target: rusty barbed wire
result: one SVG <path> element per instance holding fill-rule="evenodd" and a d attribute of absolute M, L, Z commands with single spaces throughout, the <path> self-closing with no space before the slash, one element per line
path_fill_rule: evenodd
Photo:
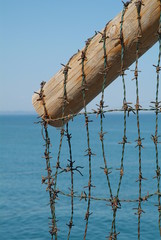
<path fill-rule="evenodd" d="M 81 57 L 78 61 L 82 60 L 81 61 L 82 73 L 82 93 L 84 109 L 85 124 L 86 128 L 87 138 L 87 145 L 88 147 L 86 151 L 87 152 L 86 156 L 88 156 L 89 164 L 89 174 L 88 189 L 88 199 L 87 210 L 85 215 L 85 219 L 86 223 L 84 235 L 84 240 L 86 239 L 87 232 L 88 226 L 89 216 L 93 213 L 90 213 L 90 204 L 91 188 L 93 187 L 92 182 L 92 177 L 91 160 L 91 156 L 94 155 L 91 150 L 90 143 L 89 126 L 89 122 L 91 122 L 87 114 L 86 101 L 85 96 L 85 91 L 87 91 L 87 85 L 85 71 L 85 61 L 87 61 L 87 59 L 86 55 L 88 47 L 89 46 L 91 41 L 93 37 L 86 41 L 86 45 L 84 50 L 82 52 Z"/>
<path fill-rule="evenodd" d="M 115 199 L 113 196 L 112 190 L 110 182 L 109 175 L 111 172 L 109 168 L 107 167 L 107 163 L 105 154 L 104 141 L 104 135 L 107 133 L 103 131 L 103 118 L 105 118 L 104 112 L 105 114 L 104 108 L 108 107 L 104 105 L 104 91 L 107 79 L 108 73 L 109 68 L 110 70 L 110 66 L 108 66 L 107 55 L 106 44 L 106 40 L 109 38 L 106 33 L 107 29 L 107 27 L 109 23 L 107 23 L 103 32 L 104 33 L 99 32 L 102 36 L 100 42 L 103 42 L 104 63 L 104 69 L 103 73 L 102 73 L 104 77 L 103 80 L 102 89 L 102 93 L 100 103 L 100 105 L 97 105 L 98 107 L 97 111 L 94 111 L 95 113 L 97 112 L 97 116 L 100 115 L 100 134 L 99 132 L 102 148 L 102 154 L 104 162 L 104 172 L 106 176 L 109 190 L 110 194 L 110 200 L 113 212 L 113 217 L 111 230 L 110 234 L 109 239 L 114 238 L 114 237 L 117 238 L 118 233 L 116 233 L 116 226 L 115 222 L 116 218 L 116 214 L 117 208 L 113 207 L 117 205 L 114 204 Z M 121 25 L 120 38 L 121 46 L 122 44 L 122 39 L 123 41 L 122 35 L 123 37 L 122 28 L 123 18 L 125 11 L 123 11 L 123 15 L 121 21 L 122 21 Z M 121 67 L 121 73 L 123 70 L 122 65 Z M 121 56 L 121 63 L 123 59 Z M 128 7 L 124 7 L 125 10 Z M 121 55 L 122 57 L 123 55 L 123 51 Z M 124 86 L 124 91 L 125 89 L 125 84 Z"/>
<path fill-rule="evenodd" d="M 90 203 L 91 187 L 91 152 L 90 145 L 89 134 L 89 130 L 88 123 L 89 121 L 86 109 L 85 93 L 86 87 L 86 81 L 84 67 L 84 61 L 88 59 L 86 57 L 86 53 L 88 46 L 88 44 L 87 43 L 84 51 L 82 51 L 81 59 L 82 69 L 82 89 L 83 101 L 85 113 L 84 112 L 85 121 L 87 136 L 87 142 L 88 148 L 87 150 L 89 158 L 89 171 L 88 194 L 88 198 L 89 196 L 88 202 L 87 211 L 85 215 L 85 219 L 86 223 L 84 235 L 84 240 L 86 239 L 87 230 L 88 226 L 88 222 L 90 214 Z"/>
<path fill-rule="evenodd" d="M 130 103 L 127 102 L 126 97 L 126 92 L 125 77 L 124 60 L 124 50 L 125 52 L 124 41 L 123 28 L 124 16 L 128 6 L 127 4 L 124 4 L 124 7 L 122 12 L 120 30 L 120 34 L 121 52 L 121 69 L 120 74 L 122 78 L 123 90 L 123 101 L 124 119 L 124 133 L 122 142 L 121 142 L 118 144 L 122 144 L 122 155 L 121 159 L 120 174 L 120 178 L 117 191 L 116 198 L 118 198 L 121 185 L 122 179 L 124 172 L 124 168 L 123 164 L 124 158 L 125 146 L 128 142 L 127 141 L 126 130 L 127 126 L 126 121 L 126 113 L 128 110 L 128 114 L 131 110 Z"/>
<path fill-rule="evenodd" d="M 41 86 L 40 93 L 35 93 L 39 95 L 39 98 L 36 100 L 42 102 L 44 110 L 44 114 L 43 114 L 41 123 L 42 129 L 42 136 L 45 142 L 45 149 L 43 158 L 46 160 L 46 163 L 47 177 L 42 176 L 42 184 L 47 184 L 46 192 L 47 190 L 49 193 L 50 202 L 50 206 L 52 218 L 52 223 L 50 227 L 49 225 L 51 237 L 52 240 L 54 235 L 56 240 L 57 238 L 57 229 L 55 211 L 55 200 L 57 197 L 57 193 L 54 189 L 53 187 L 54 185 L 54 180 L 51 167 L 50 160 L 52 158 L 50 155 L 50 140 L 48 132 L 48 124 L 49 116 L 46 107 L 44 89 L 45 83 L 44 81 L 39 85 Z M 43 132 L 44 129 L 44 134 Z"/>
<path fill-rule="evenodd" d="M 94 196 L 91 195 L 90 198 L 92 200 L 104 202 L 110 203 L 106 205 L 111 207 L 111 199 L 112 198 L 106 198 Z M 78 194 L 74 193 L 73 196 L 75 198 L 80 200 L 81 202 L 84 199 L 86 202 L 89 197 L 85 192 L 82 192 Z M 142 201 L 145 202 L 149 199 L 155 196 L 161 196 L 161 192 L 159 192 L 149 193 L 148 191 L 147 195 L 146 195 L 142 197 Z M 138 203 L 139 201 L 138 197 L 137 199 L 119 199 L 119 203 Z M 60 190 L 59 191 L 59 195 L 62 195 L 67 197 L 71 197 L 71 193 L 66 193 Z"/>
<path fill-rule="evenodd" d="M 104 170 L 104 174 L 106 175 L 107 182 L 110 195 L 111 199 L 113 197 L 111 185 L 109 175 L 111 173 L 110 168 L 108 168 L 107 162 L 105 154 L 104 137 L 104 136 L 106 133 L 103 129 L 103 118 L 105 118 L 104 111 L 105 108 L 107 107 L 109 107 L 104 105 L 104 92 L 107 79 L 108 73 L 109 68 L 107 58 L 106 41 L 109 37 L 107 35 L 106 30 L 107 32 L 107 27 L 109 23 L 110 22 L 108 22 L 105 27 L 103 33 L 102 32 L 98 32 L 101 34 L 101 39 L 99 42 L 99 43 L 103 43 L 104 65 L 104 69 L 102 73 L 100 74 L 103 74 L 102 92 L 100 103 L 100 104 L 96 106 L 98 106 L 97 110 L 94 110 L 95 114 L 97 111 L 97 116 L 100 115 L 100 130 L 99 134 L 101 143 L 102 151 L 102 155 L 104 163 L 104 168 L 101 168 Z"/>
<path fill-rule="evenodd" d="M 161 231 L 161 206 L 160 199 L 161 195 L 160 190 L 160 170 L 158 152 L 159 137 L 158 132 L 158 116 L 161 111 L 161 103 L 159 100 L 159 74 L 161 69 L 160 65 L 161 49 L 161 13 L 160 16 L 160 23 L 158 31 L 159 50 L 158 63 L 156 67 L 157 76 L 156 97 L 155 101 L 151 102 L 153 106 L 149 108 L 142 108 L 139 103 L 139 94 L 138 73 L 140 72 L 138 69 L 138 64 L 140 44 L 141 44 L 140 40 L 142 36 L 141 21 L 141 8 L 144 4 L 142 0 L 137 0 L 135 4 L 137 11 L 138 27 L 136 47 L 136 60 L 134 74 L 134 78 L 136 81 L 136 104 L 133 108 L 131 104 L 126 99 L 125 72 L 128 69 L 124 69 L 124 56 L 125 48 L 124 43 L 123 28 L 124 16 L 128 5 L 133 1 L 123 2 L 124 7 L 122 13 L 120 25 L 120 33 L 119 37 L 121 48 L 121 67 L 120 74 L 122 78 L 123 88 L 123 107 L 119 109 L 104 109 L 108 106 L 104 106 L 104 91 L 108 74 L 109 67 L 107 59 L 107 55 L 106 42 L 108 38 L 107 31 L 107 24 L 103 32 L 98 32 L 102 37 L 100 41 L 103 45 L 103 53 L 104 65 L 103 76 L 102 93 L 100 103 L 97 105 L 98 109 L 88 112 L 86 106 L 86 96 L 87 86 L 85 68 L 85 63 L 87 60 L 87 50 L 93 37 L 87 40 L 85 49 L 81 52 L 80 64 L 82 68 L 82 94 L 83 98 L 84 112 L 65 115 L 65 109 L 68 104 L 67 88 L 68 72 L 71 69 L 69 63 L 75 54 L 71 57 L 66 65 L 62 64 L 64 77 L 64 90 L 62 98 L 62 117 L 53 120 L 48 114 L 45 102 L 45 96 L 43 88 L 46 82 L 41 82 L 41 88 L 38 101 L 42 102 L 44 109 L 41 122 L 42 130 L 42 136 L 45 142 L 45 150 L 43 158 L 46 160 L 47 177 L 42 176 L 42 183 L 46 184 L 47 186 L 46 190 L 49 191 L 51 214 L 51 220 L 50 233 L 53 240 L 53 236 L 57 240 L 57 221 L 55 213 L 55 204 L 59 194 L 71 198 L 71 214 L 69 222 L 67 225 L 69 228 L 67 239 L 70 239 L 71 230 L 74 225 L 73 221 L 74 211 L 74 198 L 87 201 L 87 210 L 85 216 L 86 225 L 85 226 L 84 239 L 86 239 L 89 217 L 93 213 L 90 212 L 91 200 L 104 202 L 113 209 L 113 214 L 111 230 L 107 238 L 116 240 L 120 232 L 117 232 L 116 225 L 116 220 L 117 210 L 121 208 L 121 203 L 137 203 L 138 207 L 133 209 L 137 210 L 136 214 L 138 215 L 138 239 L 140 239 L 140 218 L 142 213 L 144 212 L 141 207 L 141 203 L 146 201 L 154 196 L 158 196 L 159 225 L 160 233 Z M 119 169 L 120 175 L 116 196 L 113 196 L 109 175 L 111 171 L 107 164 L 105 153 L 104 140 L 104 135 L 103 120 L 105 118 L 105 114 L 112 112 L 124 112 L 124 131 L 123 140 L 118 144 L 122 144 L 122 148 L 121 165 Z M 136 113 L 137 122 L 138 138 L 136 141 L 139 152 L 139 177 L 137 181 L 139 184 L 139 198 L 135 199 L 119 199 L 119 196 L 122 180 L 124 173 L 124 163 L 125 147 L 128 142 L 126 134 L 127 116 L 131 112 Z M 143 178 L 141 168 L 141 149 L 143 147 L 141 135 L 139 113 L 143 111 L 155 111 L 156 117 L 155 134 L 151 136 L 155 145 L 156 157 L 156 174 L 155 178 L 157 179 L 157 192 L 156 192 L 142 196 L 142 182 Z M 74 170 L 83 176 L 80 170 L 84 167 L 79 166 L 75 166 L 72 155 L 71 139 L 72 135 L 69 132 L 69 124 L 65 122 L 84 114 L 87 137 L 87 148 L 85 156 L 88 156 L 89 166 L 89 178 L 88 185 L 83 188 L 88 188 L 88 195 L 85 190 L 78 194 L 74 193 Z M 106 198 L 94 196 L 92 194 L 91 188 L 95 186 L 92 185 L 92 155 L 94 155 L 90 146 L 89 121 L 89 115 L 96 115 L 96 117 L 100 116 L 100 132 L 99 134 L 102 147 L 102 154 L 104 162 L 104 167 L 102 168 L 107 178 L 107 181 L 110 194 L 110 198 Z M 48 132 L 48 125 L 50 122 L 62 120 L 62 125 L 60 132 L 60 140 L 56 166 L 54 166 L 56 169 L 55 174 L 52 173 L 50 159 L 50 140 Z M 66 193 L 58 189 L 57 188 L 57 179 L 59 174 L 69 172 L 71 175 L 71 184 L 70 193 Z M 60 158 L 63 139 L 65 135 L 68 141 L 69 157 L 66 168 L 60 167 Z"/>
<path fill-rule="evenodd" d="M 72 159 L 72 155 L 71 140 L 71 134 L 69 134 L 68 126 L 68 122 L 66 125 L 66 135 L 68 143 L 69 151 L 70 158 L 69 161 L 68 159 L 69 163 L 67 166 L 67 169 L 68 167 L 71 173 L 71 217 L 69 222 L 70 223 L 66 225 L 69 227 L 68 237 L 66 238 L 69 240 L 72 227 L 74 226 L 73 221 L 74 205 L 74 200 L 73 196 L 74 192 L 74 187 L 73 182 L 74 184 L 73 173 L 74 175 L 73 171 L 73 167 L 74 161 Z"/>
<path fill-rule="evenodd" d="M 54 177 L 55 181 L 54 182 L 54 191 L 57 192 L 57 182 L 58 174 L 58 170 L 61 169 L 60 162 L 60 157 L 62 145 L 63 140 L 64 136 L 64 131 L 65 133 L 64 126 L 64 118 L 63 118 L 64 116 L 65 108 L 68 102 L 67 99 L 66 85 L 68 74 L 68 70 L 71 68 L 67 65 L 61 64 L 64 68 L 63 72 L 64 76 L 64 88 L 63 97 L 61 97 L 62 101 L 62 127 L 60 133 L 60 140 L 58 153 L 56 166 L 55 167 L 56 169 Z M 55 236 L 55 240 L 57 240 L 57 233 Z M 54 200 L 54 204 L 55 206 L 55 202 Z"/>
<path fill-rule="evenodd" d="M 72 227 L 74 226 L 73 221 L 74 207 L 73 194 L 74 190 L 73 181 L 74 183 L 73 176 L 73 162 L 72 157 L 71 140 L 71 134 L 69 134 L 68 122 L 67 124 L 66 122 L 66 129 L 65 134 L 67 138 L 69 151 L 69 164 L 67 164 L 67 167 L 71 173 L 71 215 L 69 223 L 67 225 L 69 228 L 67 239 L 69 240 Z M 67 64 L 67 65 L 62 64 L 62 65 L 64 68 L 63 72 L 64 76 L 64 90 L 63 101 L 62 112 L 62 116 L 64 116 L 65 109 L 67 104 L 68 104 L 67 92 L 66 88 L 68 77 L 68 73 L 69 69 L 72 69 L 69 66 L 70 59 Z M 64 119 L 63 118 L 62 122 L 64 126 Z"/>
<path fill-rule="evenodd" d="M 50 122 L 60 121 L 60 120 L 64 119 L 64 121 L 74 120 L 74 117 L 81 116 L 85 114 L 85 113 L 86 112 L 82 111 L 78 113 L 73 113 L 66 115 L 66 116 L 53 119 L 50 116 Z M 103 110 L 104 116 L 106 113 L 123 112 L 124 112 L 124 109 L 122 108 L 115 108 L 113 109 L 109 109 Z M 145 108 L 141 108 L 137 110 L 140 112 L 155 112 L 156 108 L 155 106 L 151 106 L 153 107 Z M 128 105 L 132 103 L 127 103 L 127 106 L 125 106 L 127 109 L 128 116 L 130 112 L 134 112 L 132 113 L 136 114 L 136 111 L 134 107 L 130 105 Z M 98 115 L 98 108 L 97 110 L 93 109 L 92 111 L 87 111 L 87 115 L 92 115 L 98 117 L 99 113 Z M 161 106 L 159 106 L 158 109 L 158 113 L 161 113 Z M 98 107 L 100 106 L 98 105 L 97 105 Z"/>
<path fill-rule="evenodd" d="M 74 56 L 74 54 L 69 60 L 67 64 L 68 65 L 61 64 L 64 68 L 63 72 L 64 76 L 64 86 L 63 97 L 61 97 L 62 101 L 62 127 L 60 131 L 60 140 L 58 153 L 56 165 L 55 167 L 56 169 L 54 176 L 54 184 L 53 182 L 54 187 L 54 191 L 56 194 L 56 198 L 54 194 L 53 204 L 54 210 L 54 215 L 55 213 L 55 200 L 56 200 L 58 196 L 57 183 L 57 178 L 59 173 L 58 172 L 59 169 L 62 169 L 60 165 L 60 157 L 62 145 L 63 139 L 65 134 L 64 123 L 65 123 L 64 118 L 65 109 L 67 104 L 68 104 L 66 87 L 68 76 L 68 70 L 71 69 L 69 65 L 69 63 Z M 69 226 L 68 240 L 69 239 L 72 226 L 73 226 L 72 222 L 73 216 L 73 199 L 71 195 L 71 218 Z M 67 127 L 67 137 L 69 145 L 70 158 L 71 160 L 71 148 L 70 141 L 68 137 L 68 124 Z M 71 191 L 73 191 L 73 171 L 71 174 Z M 57 231 L 55 235 L 55 240 L 57 240 Z M 56 217 L 55 215 L 55 218 L 53 218 L 56 219 Z M 56 220 L 55 220 L 55 224 L 56 222 Z"/>
<path fill-rule="evenodd" d="M 137 180 L 139 183 L 139 199 L 138 208 L 136 208 L 137 212 L 136 213 L 138 216 L 138 240 L 140 240 L 140 231 L 141 214 L 144 212 L 141 207 L 142 197 L 142 180 L 145 179 L 142 175 L 142 166 L 141 149 L 143 148 L 142 141 L 145 138 L 141 138 L 140 123 L 139 114 L 139 110 L 141 107 L 139 101 L 139 94 L 138 75 L 139 72 L 138 67 L 139 52 L 140 42 L 140 38 L 142 37 L 141 20 L 141 9 L 143 5 L 144 5 L 142 0 L 139 0 L 135 2 L 138 18 L 138 29 L 136 47 L 136 58 L 134 74 L 134 78 L 136 81 L 136 105 L 135 105 L 137 121 L 138 137 L 137 141 L 136 139 L 137 145 L 135 146 L 139 148 L 139 179 Z"/>
<path fill-rule="evenodd" d="M 124 174 L 124 161 L 125 145 L 128 143 L 126 133 L 126 112 L 127 114 L 127 111 L 129 116 L 129 112 L 132 111 L 134 112 L 132 107 L 129 105 L 132 103 L 128 103 L 126 99 L 126 94 L 125 77 L 125 73 L 126 69 L 124 67 L 124 51 L 125 53 L 124 38 L 123 29 L 124 17 L 125 13 L 128 8 L 128 5 L 132 2 L 128 2 L 124 3 L 123 1 L 123 8 L 121 16 L 120 27 L 120 34 L 118 39 L 120 40 L 121 48 L 121 65 L 120 74 L 122 78 L 123 90 L 123 109 L 122 107 L 124 114 L 124 133 L 122 142 L 119 144 L 122 144 L 122 150 L 121 165 L 119 170 L 120 172 L 120 177 L 117 190 L 116 196 L 112 198 L 111 204 L 112 204 L 113 213 L 113 217 L 111 229 L 109 239 L 117 239 L 117 235 L 120 234 L 116 232 L 116 223 L 115 225 L 116 219 L 117 209 L 121 208 L 121 206 L 119 198 L 119 194 L 123 176 Z"/>
<path fill-rule="evenodd" d="M 156 157 L 155 155 L 156 161 L 156 175 L 157 176 L 153 177 L 157 179 L 157 190 L 159 194 L 160 192 L 160 175 L 161 177 L 159 162 L 158 145 L 160 143 L 159 141 L 158 128 L 158 120 L 159 110 L 161 107 L 161 101 L 159 101 L 159 90 L 160 74 L 161 66 L 160 68 L 161 50 L 161 0 L 160 1 L 160 15 L 158 33 L 159 51 L 158 58 L 158 62 L 156 66 L 154 65 L 153 65 L 156 69 L 157 78 L 156 91 L 156 97 L 154 102 L 150 102 L 154 105 L 156 116 L 155 129 L 155 133 L 156 134 L 152 135 L 152 140 L 154 143 L 155 147 L 155 151 Z M 161 237 L 161 206 L 160 195 L 158 195 L 158 206 L 159 218 L 158 222 L 160 234 Z"/>
<path fill-rule="evenodd" d="M 73 174 L 74 176 L 74 171 L 77 171 L 82 175 L 79 169 L 83 167 L 78 166 L 74 168 L 74 165 L 75 161 L 73 161 L 72 156 L 71 138 L 72 138 L 71 134 L 69 132 L 69 125 L 67 121 L 66 126 L 66 130 L 62 131 L 65 132 L 65 135 L 67 138 L 69 153 L 69 157 L 68 162 L 66 169 L 62 169 L 60 166 L 61 172 L 59 173 L 66 172 L 70 172 L 71 174 L 71 190 L 70 188 L 71 194 L 71 215 L 69 223 L 67 223 L 67 225 L 69 228 L 67 239 L 69 240 L 70 238 L 71 230 L 74 225 L 73 223 L 74 207 L 74 196 L 73 198 L 74 190 L 74 179 Z M 64 71 L 63 69 L 64 77 L 64 93 L 63 100 L 62 116 L 64 116 L 65 108 L 68 103 L 67 96 L 67 92 L 66 88 L 68 77 L 68 70 L 72 68 L 69 67 L 69 62 L 70 62 L 74 55 L 69 59 L 67 65 L 61 65 L 64 66 Z M 64 118 L 63 120 L 63 125 L 64 123 Z"/>

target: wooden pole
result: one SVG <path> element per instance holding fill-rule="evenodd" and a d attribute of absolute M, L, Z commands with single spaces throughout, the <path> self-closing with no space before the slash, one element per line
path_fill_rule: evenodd
<path fill-rule="evenodd" d="M 102 37 L 101 34 L 97 34 L 91 41 L 86 53 L 87 61 L 85 61 L 85 68 L 86 80 L 88 88 L 86 92 L 86 105 L 101 92 L 103 80 L 103 75 L 99 74 L 104 70 L 104 55 L 102 45 L 100 41 Z M 142 32 L 140 40 L 141 42 L 139 56 L 141 56 L 156 43 L 158 39 L 157 32 L 159 27 L 160 5 L 160 1 L 156 0 L 144 0 L 141 9 L 141 20 L 140 18 Z M 81 87 L 82 79 L 82 73 L 80 61 L 77 61 L 81 58 L 82 50 L 72 57 L 69 63 L 70 69 L 68 72 L 68 78 L 66 87 L 68 103 L 65 109 L 64 116 L 75 113 L 78 113 L 83 107 L 83 100 Z M 121 12 L 109 23 L 106 29 L 106 32 L 109 37 L 106 42 L 107 55 L 107 59 L 109 67 L 108 71 L 106 87 L 120 75 L 121 44 L 119 38 L 120 36 L 120 30 Z M 123 25 L 123 31 L 125 50 L 124 67 L 127 68 L 135 61 L 136 53 L 136 44 L 138 33 L 138 18 L 136 4 L 140 0 L 137 0 L 130 3 L 125 13 Z M 45 105 L 50 119 L 56 119 L 62 117 L 62 108 L 63 104 L 62 99 L 64 95 L 64 80 L 63 67 L 59 72 L 48 81 L 43 88 L 45 97 Z M 37 101 L 39 97 L 37 94 L 34 94 L 32 100 L 33 105 L 35 109 L 40 116 L 44 115 L 43 101 Z M 56 121 L 49 121 L 49 124 L 59 128 L 62 124 L 62 120 L 58 120 Z"/>

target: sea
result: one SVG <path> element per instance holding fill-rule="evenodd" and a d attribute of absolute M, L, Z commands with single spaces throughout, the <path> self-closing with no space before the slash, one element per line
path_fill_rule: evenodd
<path fill-rule="evenodd" d="M 49 201 L 49 194 L 46 190 L 46 185 L 42 185 L 41 180 L 42 176 L 46 176 L 46 164 L 43 156 L 45 150 L 41 124 L 37 123 L 39 120 L 36 115 L 0 115 L 0 240 L 44 240 L 51 239 L 49 228 L 51 221 L 51 215 Z M 137 180 L 139 176 L 139 151 L 136 140 L 138 139 L 136 115 L 131 114 L 127 119 L 127 139 L 128 143 L 125 148 L 124 163 L 124 173 L 119 193 L 120 207 L 117 211 L 116 220 L 116 225 L 117 239 L 124 240 L 129 239 L 134 240 L 138 239 L 138 216 L 137 214 L 138 202 L 134 201 L 121 201 L 124 200 L 138 200 L 139 192 L 139 184 Z M 92 190 L 91 195 L 99 200 L 91 199 L 89 223 L 86 240 L 108 239 L 110 233 L 113 217 L 112 207 L 109 202 L 102 200 L 110 198 L 109 190 L 106 177 L 103 170 L 104 166 L 102 151 L 99 133 L 100 131 L 100 118 L 95 116 L 90 116 L 89 129 L 90 147 L 93 154 L 91 163 L 92 169 Z M 108 113 L 103 120 L 104 132 L 108 132 L 104 135 L 105 153 L 107 164 L 111 172 L 109 175 L 113 196 L 115 196 L 117 191 L 120 175 L 120 167 L 122 152 L 122 141 L 124 130 L 123 114 L 119 113 Z M 141 189 L 143 197 L 149 194 L 157 193 L 156 165 L 156 161 L 155 146 L 151 138 L 155 133 L 155 113 L 140 113 L 140 128 L 143 148 L 141 149 L 142 175 L 146 180 L 143 180 Z M 72 157 L 74 162 L 75 167 L 81 166 L 80 170 L 81 174 L 77 171 L 74 172 L 74 189 L 75 195 L 80 196 L 82 192 L 88 194 L 88 188 L 85 188 L 88 184 L 89 179 L 88 156 L 86 156 L 87 144 L 86 126 L 85 125 L 84 116 L 79 116 L 69 122 L 69 132 L 71 136 Z M 143 212 L 141 215 L 140 234 L 140 239 L 145 240 L 156 240 L 160 239 L 158 222 L 159 218 L 158 206 L 158 196 L 154 195 L 141 203 Z M 71 215 L 71 198 L 58 193 L 58 198 L 56 202 L 56 215 L 58 231 L 58 239 L 62 240 L 67 239 L 69 229 L 68 225 Z M 74 198 L 74 211 L 73 226 L 71 230 L 70 240 L 83 239 L 85 228 L 85 217 L 88 201 L 79 198 Z M 51 155 L 51 167 L 54 175 L 59 148 L 60 136 L 60 130 L 49 126 L 48 130 L 51 141 L 50 149 Z M 70 193 L 71 183 L 70 172 L 64 172 L 58 175 L 57 184 L 57 188 L 66 194 Z M 60 166 L 65 169 L 70 159 L 67 139 L 64 135 L 60 157 Z M 161 114 L 159 114 L 158 127 L 159 135 L 161 135 Z M 161 144 L 158 144 L 159 163 L 161 167 Z"/>

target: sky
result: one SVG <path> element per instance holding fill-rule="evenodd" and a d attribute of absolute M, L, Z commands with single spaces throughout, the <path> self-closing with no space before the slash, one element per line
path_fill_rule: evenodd
<path fill-rule="evenodd" d="M 0 0 L 0 81 L 1 85 L 0 90 L 0 112 L 17 112 L 21 111 L 30 113 L 34 111 L 32 104 L 32 98 L 33 92 L 39 89 L 40 81 L 48 81 L 61 67 L 60 63 L 67 63 L 69 58 L 79 49 L 83 48 L 87 38 L 93 36 L 94 32 L 103 29 L 106 23 L 117 15 L 121 11 L 123 6 L 121 0 L 58 0 Z M 156 44 L 140 59 L 139 66 L 141 71 L 139 83 L 140 91 L 140 102 L 145 107 L 149 107 L 149 102 L 155 99 L 156 76 L 155 69 L 151 65 L 157 64 L 158 54 L 158 44 Z M 105 96 L 106 103 L 112 108 L 122 106 L 122 101 L 123 95 L 121 78 L 119 78 L 106 89 Z M 135 104 L 135 82 L 130 80 L 133 78 L 131 71 L 126 77 L 127 91 L 127 100 Z M 94 108 L 95 104 L 99 101 L 99 96 L 89 104 L 89 109 Z M 134 69 L 133 65 L 130 69 Z"/>

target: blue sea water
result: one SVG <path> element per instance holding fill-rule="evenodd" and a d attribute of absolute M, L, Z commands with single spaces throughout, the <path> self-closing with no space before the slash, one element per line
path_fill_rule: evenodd
<path fill-rule="evenodd" d="M 49 195 L 46 191 L 46 186 L 41 184 L 41 175 L 46 176 L 45 165 L 45 160 L 41 158 L 44 152 L 43 141 L 41 134 L 41 126 L 33 123 L 37 121 L 36 116 L 11 116 L 0 116 L 0 225 L 0 240 L 27 240 L 31 239 L 38 240 L 43 240 L 50 239 L 49 228 L 50 218 Z M 136 144 L 137 134 L 136 116 L 132 115 L 127 119 L 127 137 L 131 144 L 126 144 L 124 164 L 124 173 L 119 198 L 122 199 L 138 199 L 139 186 L 137 182 L 139 170 L 138 159 L 138 148 L 135 148 Z M 120 167 L 122 146 L 117 143 L 122 141 L 123 133 L 123 114 L 107 114 L 104 123 L 104 131 L 108 132 L 105 136 L 105 149 L 108 166 L 112 168 L 112 173 L 109 175 L 114 196 L 116 194 L 119 178 L 119 171 L 115 169 Z M 155 114 L 140 114 L 141 132 L 141 136 L 146 139 L 143 142 L 144 147 L 142 150 L 142 174 L 147 180 L 142 182 L 142 196 L 152 193 L 157 192 L 157 180 L 152 178 L 156 175 L 155 150 L 154 144 L 151 139 L 151 134 L 155 135 Z M 78 173 L 74 173 L 74 189 L 78 195 L 85 190 L 84 188 L 88 183 L 88 157 L 84 156 L 87 146 L 85 125 L 83 116 L 74 119 L 74 121 L 69 123 L 69 130 L 72 135 L 72 148 L 73 160 L 75 160 L 75 166 L 80 165 L 84 167 L 82 170 L 83 177 Z M 102 157 L 101 146 L 98 133 L 100 133 L 99 118 L 89 117 L 94 120 L 90 125 L 90 136 L 91 150 L 97 155 L 92 157 L 92 182 L 96 187 L 92 189 L 92 196 L 109 198 L 109 192 L 105 175 L 100 167 L 104 166 Z M 112 211 L 105 201 L 96 201 L 92 200 L 91 205 L 89 223 L 87 235 L 87 240 L 104 239 L 108 236 L 111 228 L 112 218 Z M 137 239 L 137 215 L 134 214 L 138 205 L 137 203 L 122 203 L 120 208 L 117 212 L 116 224 L 117 232 L 120 232 L 117 238 L 121 240 L 132 239 Z M 141 240 L 156 239 L 160 239 L 158 224 L 158 209 L 156 205 L 158 204 L 157 195 L 142 203 L 142 209 L 146 212 L 141 215 Z M 56 205 L 56 216 L 58 220 L 58 239 L 67 239 L 68 231 L 68 227 L 65 223 L 69 223 L 70 217 L 70 198 L 59 195 L 59 199 Z M 79 199 L 74 199 L 74 226 L 71 232 L 71 240 L 83 239 L 85 224 L 84 218 L 87 207 L 87 202 Z M 60 138 L 60 131 L 49 126 L 49 133 L 52 145 L 51 148 L 51 165 L 54 166 L 57 159 L 58 150 Z M 64 192 L 69 193 L 70 183 L 70 173 L 63 173 L 58 176 L 58 188 Z M 64 136 L 60 160 L 62 167 L 66 167 L 67 161 L 69 154 L 66 138 Z M 159 161 L 161 166 L 161 146 L 158 144 L 159 156 Z M 159 116 L 159 133 L 161 133 L 161 116 Z"/>

